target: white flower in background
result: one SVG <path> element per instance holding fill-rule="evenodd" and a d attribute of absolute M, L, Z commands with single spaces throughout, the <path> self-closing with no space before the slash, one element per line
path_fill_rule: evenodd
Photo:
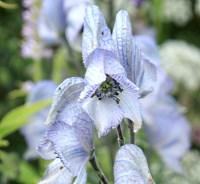
<path fill-rule="evenodd" d="M 185 25 L 192 17 L 192 7 L 191 0 L 164 0 L 162 1 L 163 5 L 162 10 L 163 16 L 163 20 L 167 22 L 172 22 L 180 26 Z"/>
<path fill-rule="evenodd" d="M 49 49 L 45 48 L 45 47 L 38 36 L 37 28 L 38 20 L 40 5 L 40 0 L 24 0 L 23 3 L 23 5 L 25 9 L 22 14 L 23 22 L 22 34 L 23 38 L 21 49 L 22 56 L 26 58 L 32 58 L 36 60 L 38 60 L 44 57 L 44 58 L 49 57 L 52 55 L 52 51 Z"/>
<path fill-rule="evenodd" d="M 200 0 L 196 0 L 195 9 L 196 14 L 199 16 L 200 16 Z"/>
<path fill-rule="evenodd" d="M 161 64 L 170 76 L 174 79 L 177 84 L 182 84 L 188 90 L 197 90 L 200 86 L 200 82 L 199 84 L 200 79 L 200 75 L 199 71 L 200 65 L 200 49 L 183 41 L 167 41 L 166 43 L 162 44 L 160 49 L 161 59 Z"/>
<path fill-rule="evenodd" d="M 40 111 L 32 116 L 29 120 L 27 124 L 21 129 L 21 133 L 23 134 L 28 145 L 28 149 L 25 154 L 25 158 L 28 159 L 32 159 L 38 157 L 38 155 L 36 151 L 36 148 L 40 142 L 40 140 L 43 136 L 45 131 L 46 131 L 46 126 L 45 128 L 44 122 L 46 119 L 48 114 L 49 108 L 50 107 L 46 108 L 45 108 Z M 32 87 L 28 93 L 27 102 L 27 104 L 29 104 L 42 100 L 50 98 L 52 98 L 53 95 L 56 88 L 56 85 L 51 81 L 41 81 L 32 86 Z"/>

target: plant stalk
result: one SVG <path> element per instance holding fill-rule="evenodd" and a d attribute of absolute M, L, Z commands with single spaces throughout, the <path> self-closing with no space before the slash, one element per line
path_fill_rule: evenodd
<path fill-rule="evenodd" d="M 128 118 L 128 124 L 130 135 L 130 142 L 131 144 L 135 144 L 135 138 L 134 127 L 134 123 L 130 120 Z"/>
<path fill-rule="evenodd" d="M 121 126 L 120 123 L 117 127 L 117 133 L 118 139 L 118 143 L 120 147 L 124 145 L 124 139 Z"/>
<path fill-rule="evenodd" d="M 93 151 L 92 153 L 89 162 L 90 160 L 90 163 L 97 174 L 102 184 L 109 184 L 109 183 L 107 179 L 99 165 L 96 158 L 95 152 Z"/>

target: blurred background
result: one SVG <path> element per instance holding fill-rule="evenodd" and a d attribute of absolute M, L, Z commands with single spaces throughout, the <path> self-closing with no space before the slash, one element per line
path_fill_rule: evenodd
<path fill-rule="evenodd" d="M 42 25 L 43 21 L 41 17 L 42 0 L 6 0 L 0 2 L 0 118 L 1 122 L 0 127 L 0 183 L 4 184 L 33 183 L 37 183 L 42 177 L 48 162 L 36 156 L 27 153 L 27 147 L 30 147 L 27 134 L 22 127 L 28 124 L 36 113 L 43 108 L 45 108 L 49 102 L 45 101 L 48 96 L 40 99 L 30 100 L 35 87 L 39 81 L 46 80 L 54 81 L 56 86 L 66 78 L 72 76 L 84 76 L 84 69 L 82 62 L 80 48 L 81 36 L 83 28 L 83 21 L 73 17 L 82 11 L 76 7 L 80 2 L 88 4 L 79 0 L 73 8 L 69 6 L 65 11 L 68 18 L 65 27 L 65 32 L 64 36 L 54 30 L 48 30 Z M 153 177 L 156 183 L 161 184 L 196 184 L 200 183 L 200 125 L 199 121 L 200 117 L 200 0 L 98 0 L 94 1 L 101 8 L 111 29 L 113 27 L 116 12 L 121 9 L 128 10 L 133 27 L 133 34 L 137 35 L 139 34 L 151 36 L 156 42 L 160 57 L 160 65 L 169 77 L 173 84 L 173 89 L 169 92 L 178 105 L 181 115 L 188 123 L 191 129 L 190 138 L 191 145 L 181 158 L 181 162 L 185 172 L 180 173 L 165 165 L 162 159 L 156 150 L 152 150 L 144 130 L 141 130 L 137 135 L 137 144 L 141 146 L 147 155 Z M 115 131 L 112 134 L 100 140 L 96 140 L 98 158 L 108 178 L 112 178 L 112 165 L 115 152 L 117 148 Z M 88 183 L 98 183 L 96 179 L 95 173 L 91 170 Z M 36 105 L 28 109 L 24 104 L 28 103 Z M 175 149 L 169 153 L 177 155 L 180 150 Z M 179 132 L 184 132 L 181 128 L 177 130 L 177 135 L 184 136 Z M 47 114 L 37 121 L 43 122 Z M 43 91 L 46 87 L 42 86 L 39 91 Z M 44 100 L 41 104 L 36 102 L 42 99 Z M 168 84 L 162 83 L 163 87 Z M 125 126 L 123 131 L 127 132 Z M 171 131 L 169 128 L 165 131 Z M 65 37 L 64 41 L 61 39 Z"/>

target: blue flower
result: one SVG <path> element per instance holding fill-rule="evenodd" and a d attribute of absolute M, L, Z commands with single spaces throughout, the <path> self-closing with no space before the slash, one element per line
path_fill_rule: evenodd
<path fill-rule="evenodd" d="M 85 84 L 84 80 L 80 78 L 69 78 L 59 85 L 56 90 L 51 108 L 46 122 L 48 127 L 43 140 L 37 150 L 44 159 L 54 159 L 54 161 L 50 164 L 46 175 L 41 183 L 49 182 L 52 183 L 57 183 L 57 181 L 64 182 L 68 182 L 68 180 L 65 181 L 66 178 L 70 178 L 68 183 L 76 177 L 76 181 L 82 181 L 79 183 L 86 183 L 86 174 L 85 167 L 88 160 L 93 149 L 93 127 L 92 122 L 88 115 L 83 111 L 81 107 L 77 101 L 81 91 Z"/>
<path fill-rule="evenodd" d="M 37 147 L 39 143 L 41 138 L 42 138 L 46 128 L 43 122 L 44 122 L 47 117 L 49 109 L 49 107 L 48 107 L 44 109 L 43 109 L 37 113 L 32 116 L 29 120 L 28 124 L 24 126 L 21 130 L 21 132 L 24 136 L 28 145 L 28 149 L 25 154 L 25 158 L 30 159 L 36 158 L 38 155 L 36 151 L 36 147 Z M 52 96 L 56 88 L 56 85 L 51 81 L 40 81 L 33 86 L 27 98 L 27 103 L 30 104 L 36 102 L 40 100 L 49 99 L 47 98 L 52 98 Z"/>

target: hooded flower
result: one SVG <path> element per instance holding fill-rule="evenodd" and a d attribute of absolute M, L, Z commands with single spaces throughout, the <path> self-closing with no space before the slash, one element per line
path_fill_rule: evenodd
<path fill-rule="evenodd" d="M 135 123 L 134 127 L 136 131 L 141 127 L 141 119 L 138 98 L 147 94 L 152 91 L 156 71 L 154 64 L 149 61 L 141 52 L 136 42 L 132 36 L 131 27 L 127 12 L 123 11 L 120 11 L 117 16 L 112 36 L 103 16 L 97 6 L 89 6 L 86 11 L 86 16 L 84 22 L 83 44 L 82 48 L 83 58 L 86 69 L 86 73 L 85 78 L 88 83 L 81 94 L 80 99 L 86 112 L 87 112 L 94 121 L 100 136 L 109 132 L 111 128 L 115 128 L 123 118 L 131 119 Z"/>
<path fill-rule="evenodd" d="M 80 44 L 80 34 L 82 30 L 83 24 L 83 20 L 85 12 L 85 9 L 89 2 L 89 0 L 76 0 L 72 1 L 66 0 L 44 0 L 42 4 L 42 7 L 40 13 L 40 17 L 38 27 L 39 34 L 43 41 L 48 45 L 56 45 L 62 42 L 62 39 L 64 34 L 69 42 L 74 44 L 72 46 L 76 43 Z"/>
<path fill-rule="evenodd" d="M 24 126 L 21 130 L 21 132 L 24 136 L 28 145 L 28 149 L 25 154 L 25 158 L 30 159 L 36 158 L 38 155 L 36 151 L 36 148 L 40 142 L 40 140 L 43 136 L 44 132 L 45 132 L 46 128 L 43 122 L 44 122 L 47 117 L 49 109 L 49 107 L 47 108 L 45 108 L 40 111 L 32 116 L 29 120 L 28 124 Z M 31 104 L 32 103 L 37 102 L 37 101 L 46 99 L 51 98 L 56 88 L 56 85 L 51 81 L 41 81 L 39 82 L 33 86 L 28 95 L 27 99 L 27 103 Z"/>
<path fill-rule="evenodd" d="M 92 122 L 88 115 L 83 111 L 81 107 L 77 102 L 80 92 L 83 89 L 84 83 L 83 79 L 79 78 L 70 78 L 61 83 L 56 90 L 52 106 L 47 119 L 47 123 L 48 127 L 47 131 L 43 140 L 38 148 L 40 155 L 45 159 L 55 159 L 49 166 L 45 175 L 44 180 L 41 181 L 41 183 L 50 183 L 67 182 L 72 183 L 74 180 L 78 183 L 86 183 L 86 175 L 85 166 L 89 158 L 90 154 L 93 149 L 93 144 L 92 140 L 93 134 L 93 129 Z"/>

